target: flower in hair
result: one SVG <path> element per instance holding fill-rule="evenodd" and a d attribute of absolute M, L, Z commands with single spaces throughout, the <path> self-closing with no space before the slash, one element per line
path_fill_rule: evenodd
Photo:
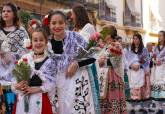
<path fill-rule="evenodd" d="M 32 26 L 37 23 L 37 20 L 33 19 L 32 19 L 30 23 L 30 26 Z"/>
<path fill-rule="evenodd" d="M 48 26 L 49 25 L 48 16 L 49 15 L 46 15 L 43 20 L 43 25 Z"/>

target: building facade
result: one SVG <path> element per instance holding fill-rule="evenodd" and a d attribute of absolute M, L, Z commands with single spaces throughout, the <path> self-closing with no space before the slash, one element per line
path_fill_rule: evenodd
<path fill-rule="evenodd" d="M 143 35 L 145 34 L 145 30 L 143 30 L 143 22 L 142 20 L 143 16 L 142 9 L 142 0 L 99 0 L 99 9 L 98 13 L 99 19 L 99 24 L 102 25 L 110 24 L 115 25 L 118 30 L 118 34 L 122 37 L 124 41 L 130 43 L 132 38 L 133 34 L 137 32 L 141 33 Z"/>
<path fill-rule="evenodd" d="M 22 9 L 28 10 L 32 13 L 40 14 L 44 15 L 48 13 L 48 11 L 52 10 L 53 9 L 70 9 L 73 5 L 73 3 L 80 3 L 84 5 L 90 13 L 90 15 L 95 23 L 97 19 L 97 26 L 98 30 L 103 26 L 109 24 L 116 26 L 117 30 L 118 28 L 118 33 L 122 38 L 123 36 L 123 40 L 129 43 L 131 42 L 132 37 L 134 33 L 138 32 L 142 34 L 144 39 L 145 44 L 148 42 L 157 42 L 157 34 L 159 30 L 165 30 L 165 14 L 163 9 L 164 9 L 165 0 L 8 0 L 15 3 Z M 0 8 L 2 4 L 2 3 L 7 1 L 5 0 L 0 0 Z"/>

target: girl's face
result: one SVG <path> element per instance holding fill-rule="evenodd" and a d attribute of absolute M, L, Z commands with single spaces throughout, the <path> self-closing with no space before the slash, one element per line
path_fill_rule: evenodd
<path fill-rule="evenodd" d="M 60 36 L 64 35 L 65 29 L 66 28 L 66 24 L 64 19 L 60 14 L 56 14 L 54 15 L 53 15 L 50 21 L 50 29 L 52 33 L 56 36 Z"/>
<path fill-rule="evenodd" d="M 105 39 L 107 45 L 108 44 L 112 42 L 114 42 L 114 41 L 111 36 L 112 35 L 107 35 Z"/>
<path fill-rule="evenodd" d="M 159 32 L 158 37 L 158 41 L 159 43 L 163 43 L 164 41 L 164 37 L 162 32 Z"/>
<path fill-rule="evenodd" d="M 76 15 L 72 9 L 71 14 L 71 19 L 72 19 L 75 24 L 76 22 Z"/>
<path fill-rule="evenodd" d="M 139 45 L 140 43 L 140 41 L 138 37 L 136 36 L 133 37 L 133 42 L 135 45 Z"/>
<path fill-rule="evenodd" d="M 12 22 L 14 18 L 14 14 L 10 6 L 4 6 L 2 10 L 2 19 L 6 22 Z"/>
<path fill-rule="evenodd" d="M 42 32 L 33 32 L 32 35 L 32 47 L 34 52 L 38 54 L 39 54 L 43 52 L 44 52 L 45 48 L 46 48 L 47 44 L 46 38 L 44 36 Z"/>

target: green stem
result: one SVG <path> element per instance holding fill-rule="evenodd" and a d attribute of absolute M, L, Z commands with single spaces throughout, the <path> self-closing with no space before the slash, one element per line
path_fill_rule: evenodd
<path fill-rule="evenodd" d="M 27 95 L 25 96 L 24 97 L 24 111 L 27 112 L 29 111 L 29 96 Z"/>

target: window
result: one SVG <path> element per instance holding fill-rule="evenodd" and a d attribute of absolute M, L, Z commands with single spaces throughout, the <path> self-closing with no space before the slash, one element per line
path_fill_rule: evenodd
<path fill-rule="evenodd" d="M 135 7 L 136 3 L 135 5 L 135 0 L 125 0 L 125 6 L 123 20 L 124 25 L 128 26 L 141 27 L 142 25 L 141 13 L 141 9 L 137 9 L 140 10 L 140 14 Z M 139 2 L 140 4 L 141 6 L 141 2 Z"/>
<path fill-rule="evenodd" d="M 100 2 L 99 5 L 99 18 L 105 20 L 109 21 L 116 22 L 116 7 L 106 0 L 104 0 Z"/>

